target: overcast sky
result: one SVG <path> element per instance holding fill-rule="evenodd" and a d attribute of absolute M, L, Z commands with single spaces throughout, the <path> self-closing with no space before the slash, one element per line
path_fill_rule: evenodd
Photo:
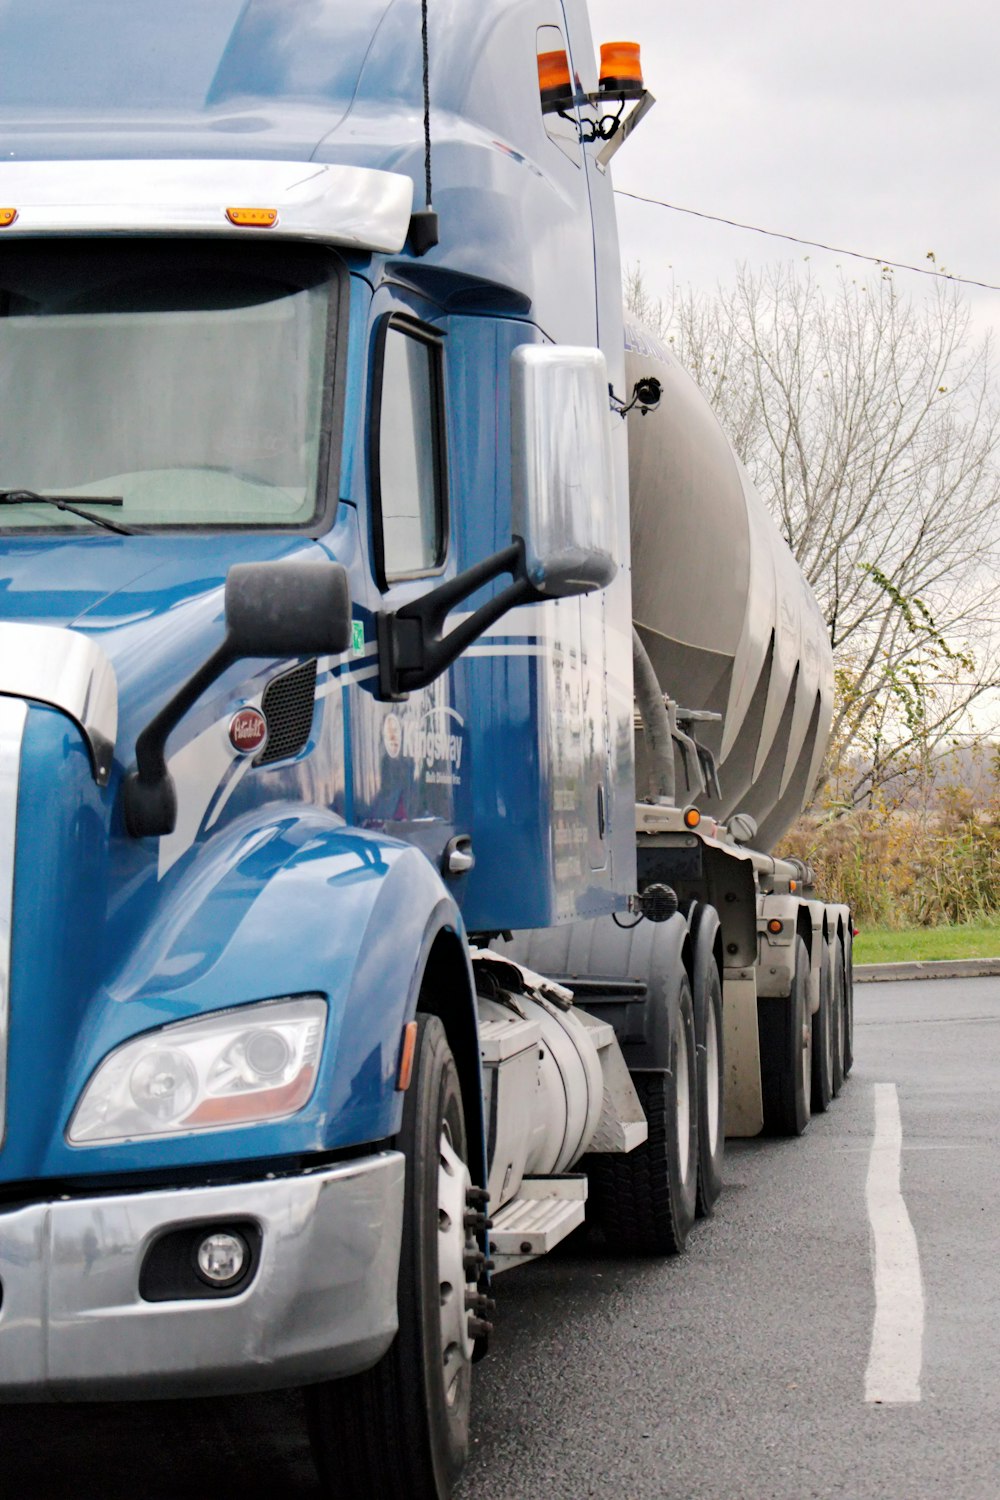
<path fill-rule="evenodd" d="M 655 107 L 614 159 L 614 185 L 676 204 L 921 266 L 929 249 L 953 272 L 1000 285 L 1000 208 L 996 184 L 1000 14 L 988 0 L 955 0 L 943 7 L 902 0 L 797 0 L 713 0 L 712 4 L 649 0 L 589 0 L 595 42 L 624 39 L 641 42 L 645 82 L 658 99 Z M 641 262 L 651 290 L 668 293 L 671 278 L 709 288 L 732 277 L 736 262 L 768 263 L 810 255 L 814 267 L 831 269 L 840 258 L 618 198 L 625 263 Z M 966 289 L 979 328 L 1000 324 L 1000 294 Z M 928 279 L 898 272 L 895 284 L 919 297 Z M 866 274 L 860 262 L 839 261 L 859 274 Z"/>

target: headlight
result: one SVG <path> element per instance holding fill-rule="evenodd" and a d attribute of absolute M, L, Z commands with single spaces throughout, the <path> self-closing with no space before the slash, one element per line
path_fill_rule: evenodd
<path fill-rule="evenodd" d="M 129 1140 L 137 1137 L 186 1135 L 195 1131 L 285 1118 L 302 1108 L 312 1095 L 325 1029 L 327 1005 L 320 995 L 261 1002 L 162 1027 L 122 1044 L 101 1063 L 84 1090 L 68 1129 L 70 1144 Z"/>

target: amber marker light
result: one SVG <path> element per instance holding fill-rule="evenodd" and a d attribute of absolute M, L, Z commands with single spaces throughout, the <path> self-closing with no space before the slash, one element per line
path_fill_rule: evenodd
<path fill-rule="evenodd" d="M 396 1087 L 397 1091 L 404 1092 L 408 1087 L 411 1080 L 418 1026 L 416 1021 L 411 1021 L 403 1029 L 402 1041 Z"/>
<path fill-rule="evenodd" d="M 798 882 L 793 879 L 789 881 L 789 893 L 795 893 L 798 888 Z"/>
<path fill-rule="evenodd" d="M 767 931 L 773 934 L 778 934 L 782 932 L 783 928 L 783 923 L 780 919 L 772 918 L 767 922 Z"/>
<path fill-rule="evenodd" d="M 572 104 L 574 96 L 567 53 L 563 50 L 539 53 L 537 58 L 540 95 L 543 113 L 552 112 Z"/>
<path fill-rule="evenodd" d="M 0 228 L 6 228 L 13 224 L 17 218 L 18 214 L 18 209 L 11 207 L 0 208 Z"/>
<path fill-rule="evenodd" d="M 270 208 L 230 207 L 226 209 L 226 216 L 230 223 L 237 227 L 262 228 L 271 228 L 277 223 L 278 213 L 276 209 Z"/>
<path fill-rule="evenodd" d="M 639 43 L 623 41 L 613 41 L 601 45 L 601 54 L 599 88 L 601 94 L 634 94 L 643 92 L 643 83 Z"/>
<path fill-rule="evenodd" d="M 701 815 L 699 810 L 694 807 L 687 808 L 683 815 L 683 819 L 685 826 L 691 829 L 697 828 L 700 824 L 701 820 Z"/>

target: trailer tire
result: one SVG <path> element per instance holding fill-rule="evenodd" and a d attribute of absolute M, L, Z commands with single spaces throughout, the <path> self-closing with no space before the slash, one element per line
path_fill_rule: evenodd
<path fill-rule="evenodd" d="M 816 1114 L 826 1112 L 833 1097 L 834 1067 L 833 1063 L 834 1039 L 832 992 L 832 968 L 828 943 L 822 939 L 820 961 L 820 1005 L 812 1020 L 812 1112 Z"/>
<path fill-rule="evenodd" d="M 696 1215 L 698 1172 L 697 1067 L 693 1000 L 687 976 L 682 977 L 671 1018 L 671 1070 L 633 1073 L 632 1078 L 648 1122 L 648 1140 L 625 1155 L 591 1155 L 582 1161 L 589 1178 L 588 1212 L 602 1229 L 611 1252 L 645 1256 L 672 1255 L 682 1252 Z"/>
<path fill-rule="evenodd" d="M 812 1068 L 812 1027 L 809 1006 L 809 957 L 803 938 L 798 934 L 795 939 L 794 966 L 791 990 L 788 997 L 761 997 L 758 1001 L 758 1029 L 760 1052 L 764 1132 L 772 1136 L 795 1137 L 803 1135 L 811 1116 Z"/>
<path fill-rule="evenodd" d="M 845 1078 L 850 1075 L 854 1060 L 853 1045 L 853 1023 L 854 1019 L 853 992 L 853 937 L 849 926 L 844 933 L 844 965 L 845 987 L 844 1022 L 844 1072 Z"/>
<path fill-rule="evenodd" d="M 724 1101 L 723 1003 L 719 971 L 713 958 L 707 965 L 695 999 L 698 1093 L 698 1142 L 697 1213 L 700 1218 L 709 1216 L 722 1191 L 722 1169 L 725 1142 Z"/>
<path fill-rule="evenodd" d="M 832 1092 L 834 1097 L 839 1096 L 845 1077 L 846 995 L 844 960 L 839 938 L 835 937 L 830 941 L 831 983 L 832 1076 Z"/>
<path fill-rule="evenodd" d="M 466 1134 L 458 1071 L 440 1019 L 418 1014 L 419 1029 L 411 1085 L 406 1094 L 398 1144 L 406 1155 L 406 1180 L 398 1291 L 399 1331 L 388 1351 L 374 1368 L 362 1374 L 309 1387 L 305 1393 L 310 1441 L 324 1496 L 344 1500 L 447 1500 L 467 1456 L 471 1389 L 471 1341 L 466 1337 L 447 1340 L 446 1298 L 458 1298 L 456 1315 L 467 1333 L 466 1290 L 461 1257 L 477 1248 L 464 1222 L 470 1178 L 466 1164 Z M 450 1269 L 458 1255 L 458 1278 Z M 460 1179 L 459 1195 L 450 1180 Z M 441 1193 L 448 1195 L 447 1213 Z"/>

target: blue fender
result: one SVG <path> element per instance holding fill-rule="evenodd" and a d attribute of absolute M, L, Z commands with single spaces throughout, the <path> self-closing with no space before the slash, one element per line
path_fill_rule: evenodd
<path fill-rule="evenodd" d="M 163 881 L 146 924 L 126 959 L 93 1002 L 92 1024 L 84 1027 L 67 1075 L 67 1101 L 71 1111 L 83 1085 L 109 1051 L 123 1041 L 153 1027 L 261 999 L 308 993 L 324 993 L 330 1007 L 317 1083 L 309 1105 L 287 1120 L 158 1140 L 75 1148 L 54 1140 L 44 1172 L 91 1173 L 316 1153 L 385 1141 L 399 1129 L 403 1098 L 395 1088 L 403 1027 L 416 1011 L 422 977 L 432 951 L 446 933 L 463 956 L 466 993 L 449 999 L 469 1011 L 464 1034 L 475 1028 L 474 994 L 458 909 L 437 872 L 419 849 L 379 834 L 349 828 L 325 810 L 277 805 L 238 821 L 204 844 L 179 881 Z"/>

